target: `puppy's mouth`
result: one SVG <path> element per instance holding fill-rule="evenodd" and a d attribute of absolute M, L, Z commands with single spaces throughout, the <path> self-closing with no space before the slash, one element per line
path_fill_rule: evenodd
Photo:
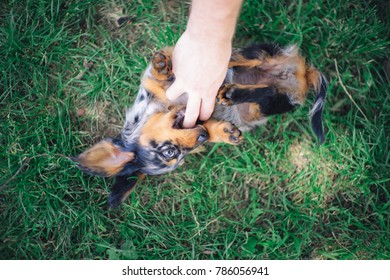
<path fill-rule="evenodd" d="M 176 129 L 183 129 L 183 123 L 185 115 L 185 110 L 184 108 L 180 110 L 179 110 L 176 115 L 176 117 L 173 124 L 173 128 Z"/>
<path fill-rule="evenodd" d="M 173 127 L 175 129 L 186 129 L 183 127 L 183 123 L 185 115 L 185 108 L 182 109 L 177 112 L 172 128 Z M 201 125 L 205 122 L 198 119 L 196 122 L 195 126 L 197 125 Z"/>

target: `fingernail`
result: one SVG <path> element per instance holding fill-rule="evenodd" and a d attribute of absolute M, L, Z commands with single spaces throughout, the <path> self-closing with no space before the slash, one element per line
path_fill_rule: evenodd
<path fill-rule="evenodd" d="M 194 126 L 194 124 L 187 122 L 184 120 L 183 123 L 183 127 L 186 128 L 193 128 Z"/>

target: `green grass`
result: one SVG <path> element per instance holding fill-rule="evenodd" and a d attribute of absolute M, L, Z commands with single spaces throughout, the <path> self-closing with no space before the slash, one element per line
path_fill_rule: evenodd
<path fill-rule="evenodd" d="M 170 174 L 147 178 L 118 210 L 108 210 L 106 202 L 111 181 L 82 174 L 65 156 L 75 155 L 102 138 L 116 135 L 120 131 L 125 111 L 135 98 L 141 74 L 154 50 L 174 44 L 185 28 L 188 6 L 180 1 L 106 1 L 45 0 L 17 1 L 7 0 L 0 3 L 0 259 L 389 259 L 390 125 L 389 81 L 385 76 L 383 62 L 389 60 L 390 24 L 380 1 L 268 1 L 248 0 L 244 3 L 237 29 L 235 45 L 240 46 L 256 41 L 276 41 L 281 44 L 298 43 L 307 59 L 324 72 L 329 81 L 329 92 L 324 117 L 327 133 L 326 142 L 318 148 L 310 128 L 307 115 L 314 98 L 292 114 L 271 118 L 268 124 L 246 135 L 246 142 L 238 147 L 222 145 L 208 146 L 205 152 L 187 157 L 185 166 Z M 117 29 L 108 15 L 118 8 L 133 18 L 132 22 Z"/>

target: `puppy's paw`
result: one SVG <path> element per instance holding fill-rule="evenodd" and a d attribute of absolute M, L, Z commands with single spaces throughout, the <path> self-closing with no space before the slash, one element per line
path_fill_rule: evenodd
<path fill-rule="evenodd" d="M 156 78 L 160 80 L 163 80 L 171 78 L 173 74 L 172 71 L 172 65 L 171 56 L 168 52 L 164 50 L 161 50 L 156 52 L 153 56 L 152 61 L 153 73 Z"/>
<path fill-rule="evenodd" d="M 236 87 L 236 85 L 234 84 L 226 84 L 221 86 L 218 92 L 216 100 L 217 103 L 223 106 L 229 106 L 233 105 L 233 101 L 232 99 L 233 93 Z"/>
<path fill-rule="evenodd" d="M 229 122 L 227 122 L 223 124 L 223 131 L 222 138 L 226 139 L 223 141 L 234 145 L 237 145 L 242 141 L 243 137 L 241 131 L 233 124 Z"/>
<path fill-rule="evenodd" d="M 209 120 L 204 123 L 204 125 L 209 134 L 209 139 L 208 141 L 212 143 L 226 143 L 234 145 L 238 145 L 243 139 L 242 133 L 241 132 L 236 126 L 229 122 L 223 121 Z"/>

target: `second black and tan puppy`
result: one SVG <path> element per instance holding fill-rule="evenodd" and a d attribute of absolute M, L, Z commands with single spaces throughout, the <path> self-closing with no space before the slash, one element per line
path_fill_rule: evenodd
<path fill-rule="evenodd" d="M 320 72 L 306 63 L 304 58 L 299 54 L 296 46 L 281 47 L 273 44 L 258 44 L 245 48 L 233 50 L 226 78 L 218 93 L 216 106 L 211 119 L 205 122 L 198 122 L 194 128 L 188 129 L 181 128 L 185 111 L 186 95 L 173 102 L 167 99 L 165 93 L 174 80 L 171 60 L 172 48 L 167 48 L 154 54 L 152 61 L 144 73 L 139 91 L 133 106 L 126 114 L 126 119 L 120 138 L 103 140 L 73 159 L 82 170 L 95 175 L 104 176 L 116 176 L 116 181 L 112 187 L 109 202 L 111 207 L 117 207 L 134 188 L 138 179 L 148 175 L 159 175 L 174 170 L 188 153 L 206 142 L 223 142 L 236 145 L 242 140 L 241 131 L 249 130 L 264 122 L 268 116 L 285 113 L 303 104 L 310 88 L 314 88 L 316 98 L 311 114 L 312 128 L 321 144 L 324 140 L 324 134 L 322 126 L 322 114 L 327 88 L 327 81 Z"/>

